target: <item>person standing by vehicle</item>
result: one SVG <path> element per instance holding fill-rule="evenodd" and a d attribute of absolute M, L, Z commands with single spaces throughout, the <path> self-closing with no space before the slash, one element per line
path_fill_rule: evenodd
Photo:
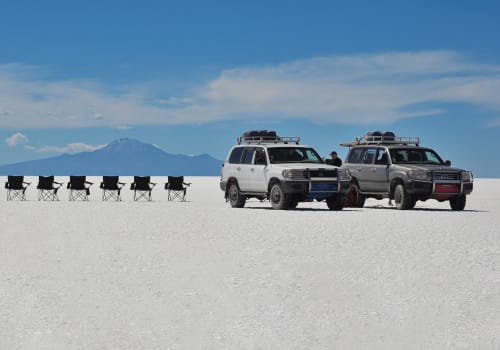
<path fill-rule="evenodd" d="M 337 166 L 339 167 L 342 166 L 342 161 L 338 156 L 336 151 L 333 151 L 330 153 L 331 159 L 326 159 L 325 162 L 327 164 Z"/>

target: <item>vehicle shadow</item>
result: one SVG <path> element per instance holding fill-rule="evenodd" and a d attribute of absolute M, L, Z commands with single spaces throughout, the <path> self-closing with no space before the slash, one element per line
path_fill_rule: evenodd
<path fill-rule="evenodd" d="M 484 210 L 465 209 L 461 211 L 454 211 L 450 209 L 442 208 L 423 208 L 418 207 L 410 209 L 404 211 L 411 211 L 432 212 L 458 212 L 456 213 L 463 212 L 489 212 Z M 376 209 L 395 210 L 399 210 L 395 207 L 391 207 L 380 205 L 376 205 L 372 206 L 365 206 L 362 208 L 371 209 Z"/>
<path fill-rule="evenodd" d="M 359 209 L 350 208 L 346 208 L 337 211 L 328 209 L 329 208 L 296 208 L 292 209 L 288 209 L 284 211 L 290 211 L 301 212 L 299 211 L 308 212 L 345 212 L 343 211 L 352 212 L 359 211 Z M 280 211 L 275 209 L 271 207 L 262 207 L 250 206 L 246 206 L 243 208 L 250 209 L 256 209 L 265 210 Z"/>

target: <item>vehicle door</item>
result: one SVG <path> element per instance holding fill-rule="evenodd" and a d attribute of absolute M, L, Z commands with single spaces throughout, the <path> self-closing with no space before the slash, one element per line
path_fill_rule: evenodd
<path fill-rule="evenodd" d="M 358 180 L 362 190 L 368 192 L 376 192 L 376 182 L 373 175 L 377 171 L 374 167 L 374 163 L 377 152 L 377 147 L 367 147 L 364 152 L 362 156 L 362 161 L 358 165 L 359 172 L 359 176 Z"/>
<path fill-rule="evenodd" d="M 222 171 L 222 177 L 226 180 L 230 178 L 234 178 L 239 179 L 240 175 L 240 169 L 241 171 L 240 164 L 243 147 L 234 147 L 231 152 L 227 160 L 227 164 L 224 164 Z"/>
<path fill-rule="evenodd" d="M 366 148 L 362 147 L 358 147 L 352 149 L 348 156 L 347 161 L 345 165 L 349 170 L 353 178 L 357 180 L 361 190 L 365 192 L 366 185 L 363 178 L 363 160 Z"/>
<path fill-rule="evenodd" d="M 267 191 L 266 178 L 267 166 L 268 162 L 265 150 L 263 147 L 255 147 L 254 149 L 252 166 L 250 168 L 250 172 L 249 174 L 250 178 L 249 185 L 250 191 L 255 192 L 261 192 L 263 193 Z"/>
<path fill-rule="evenodd" d="M 241 191 L 246 192 L 251 191 L 252 185 L 252 178 L 253 170 L 252 172 L 253 165 L 254 147 L 243 147 L 240 162 L 237 167 L 238 175 L 238 180 L 239 186 Z"/>
<path fill-rule="evenodd" d="M 386 150 L 382 147 L 376 149 L 375 160 L 370 170 L 371 172 L 370 176 L 371 180 L 371 184 L 373 191 L 380 192 L 389 192 L 389 155 Z"/>

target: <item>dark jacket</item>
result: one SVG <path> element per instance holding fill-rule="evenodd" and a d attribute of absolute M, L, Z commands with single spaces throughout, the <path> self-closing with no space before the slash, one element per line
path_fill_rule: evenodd
<path fill-rule="evenodd" d="M 335 159 L 326 159 L 325 162 L 327 164 L 336 166 L 340 167 L 342 164 L 342 160 L 338 157 Z"/>

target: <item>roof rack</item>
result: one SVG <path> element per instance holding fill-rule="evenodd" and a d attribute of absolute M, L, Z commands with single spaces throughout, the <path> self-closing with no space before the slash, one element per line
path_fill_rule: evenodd
<path fill-rule="evenodd" d="M 355 141 L 340 144 L 341 146 L 350 147 L 358 145 L 378 145 L 382 144 L 386 145 L 389 144 L 412 145 L 419 146 L 420 142 L 419 137 L 401 137 L 378 135 L 377 136 L 371 135 L 364 135 L 366 136 L 356 137 Z"/>
<path fill-rule="evenodd" d="M 243 136 L 237 138 L 238 145 L 244 143 L 251 144 L 270 144 L 274 143 L 275 144 L 282 143 L 286 144 L 291 143 L 300 144 L 300 137 L 291 137 L 269 136 Z"/>

